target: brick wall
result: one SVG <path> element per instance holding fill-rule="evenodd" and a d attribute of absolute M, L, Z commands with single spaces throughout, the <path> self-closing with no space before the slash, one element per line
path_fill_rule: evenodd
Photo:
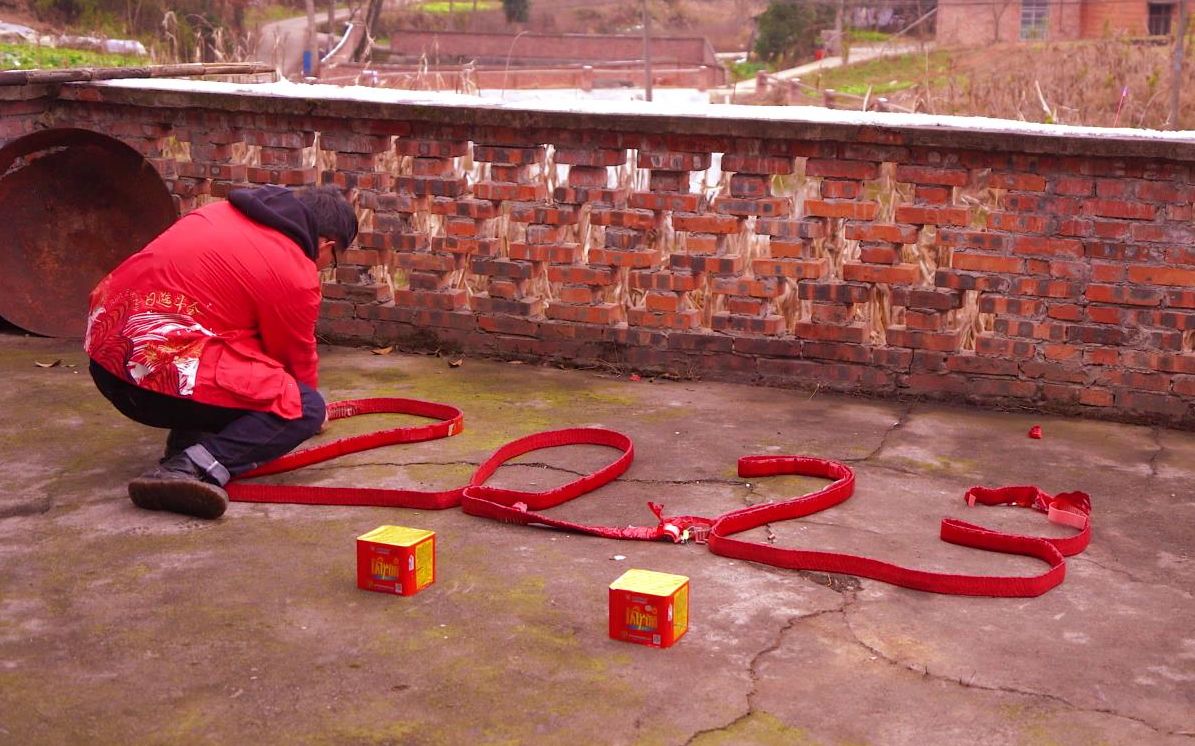
<path fill-rule="evenodd" d="M 867 123 L 802 120 L 775 110 L 725 109 L 719 114 L 667 116 L 642 107 L 623 113 L 536 111 L 420 99 L 411 105 L 220 91 L 208 93 L 81 85 L 40 102 L 0 102 L 0 132 L 69 125 L 110 133 L 139 149 L 156 166 L 184 211 L 244 184 L 333 182 L 351 191 L 362 217 L 362 234 L 326 287 L 320 333 L 331 340 L 587 365 L 603 364 L 646 373 L 1029 407 L 1104 417 L 1195 425 L 1195 141 L 975 130 L 878 114 Z"/>
<path fill-rule="evenodd" d="M 431 63 L 454 61 L 476 61 L 482 65 L 495 64 L 501 65 L 602 63 L 621 62 L 643 59 L 643 41 L 641 36 L 629 35 L 566 34 L 495 34 L 459 32 L 405 30 L 391 39 L 390 46 L 377 49 L 374 56 L 377 60 L 394 57 L 416 62 L 425 57 Z M 704 37 L 670 37 L 652 36 L 652 60 L 675 65 L 717 65 L 714 49 Z"/>

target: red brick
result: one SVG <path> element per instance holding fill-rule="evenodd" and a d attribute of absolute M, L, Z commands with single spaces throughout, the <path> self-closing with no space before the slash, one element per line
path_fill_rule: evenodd
<path fill-rule="evenodd" d="M 461 289 L 439 291 L 403 290 L 394 290 L 394 302 L 396 306 L 400 306 L 437 309 L 444 310 L 456 310 L 467 307 L 468 301 L 467 290 Z"/>
<path fill-rule="evenodd" d="M 914 188 L 914 201 L 919 204 L 938 205 L 947 205 L 952 203 L 952 189 L 945 187 L 918 185 Z"/>
<path fill-rule="evenodd" d="M 522 280 L 531 278 L 539 275 L 541 265 L 532 262 L 516 261 L 505 259 L 495 259 L 473 258 L 470 263 L 470 271 L 476 274 Z"/>
<path fill-rule="evenodd" d="M 888 284 L 903 284 L 910 285 L 918 283 L 921 279 L 920 267 L 915 264 L 902 264 L 891 266 L 870 265 L 852 262 L 845 262 L 842 267 L 842 275 L 844 280 L 849 281 L 870 282 Z"/>
<path fill-rule="evenodd" d="M 1063 280 L 1054 280 L 1027 278 L 1018 279 L 1015 285 L 1017 294 L 1056 298 L 1078 298 L 1082 291 L 1082 284 Z"/>
<path fill-rule="evenodd" d="M 947 352 L 957 351 L 961 345 L 963 336 L 963 330 L 951 332 L 930 332 L 910 330 L 897 327 L 889 327 L 886 331 L 886 341 L 891 346 Z"/>
<path fill-rule="evenodd" d="M 798 284 L 798 298 L 825 302 L 848 303 L 860 303 L 870 301 L 871 293 L 871 287 L 867 284 L 846 282 L 842 283 L 803 281 Z"/>
<path fill-rule="evenodd" d="M 1006 234 L 1001 233 L 943 228 L 937 232 L 937 241 L 939 245 L 957 248 L 978 250 L 999 253 L 1006 252 L 1011 237 Z"/>
<path fill-rule="evenodd" d="M 559 283 L 586 284 L 606 286 L 614 283 L 617 271 L 609 267 L 594 267 L 559 265 L 547 265 L 547 275 L 550 282 Z"/>
<path fill-rule="evenodd" d="M 1041 192 L 1045 190 L 1047 182 L 1045 178 L 1035 174 L 1013 173 L 992 173 L 989 180 L 989 186 L 1000 189 L 1023 191 Z"/>
<path fill-rule="evenodd" d="M 1032 358 L 1036 353 L 1037 345 L 1029 341 L 1009 339 L 985 333 L 976 337 L 976 353 L 980 355 L 1022 360 Z"/>
<path fill-rule="evenodd" d="M 1084 213 L 1104 217 L 1127 219 L 1148 220 L 1155 219 L 1158 209 L 1153 205 L 1140 202 L 1105 199 L 1093 199 L 1085 202 L 1083 207 Z"/>
<path fill-rule="evenodd" d="M 813 250 L 811 241 L 797 241 L 779 240 L 771 237 L 768 244 L 769 253 L 773 259 L 799 259 L 812 257 L 811 256 Z"/>
<path fill-rule="evenodd" d="M 444 177 L 449 178 L 457 176 L 457 169 L 452 159 L 432 158 L 412 158 L 411 165 L 411 176 Z"/>
<path fill-rule="evenodd" d="M 745 174 L 736 173 L 730 176 L 729 185 L 729 193 L 732 197 L 749 198 L 767 197 L 771 196 L 771 178 L 765 175 Z"/>
<path fill-rule="evenodd" d="M 810 321 L 815 324 L 849 325 L 852 321 L 854 314 L 854 310 L 852 306 L 837 304 L 815 302 L 811 304 Z"/>
<path fill-rule="evenodd" d="M 654 313 L 675 312 L 679 310 L 681 305 L 681 297 L 678 293 L 658 292 L 648 292 L 645 296 L 645 305 L 648 310 Z"/>
<path fill-rule="evenodd" d="M 786 329 L 785 318 L 776 315 L 760 317 L 752 316 L 742 316 L 723 313 L 719 313 L 712 316 L 711 328 L 716 331 L 727 331 L 774 336 L 785 333 Z"/>
<path fill-rule="evenodd" d="M 549 262 L 555 264 L 574 264 L 580 261 L 582 252 L 581 246 L 575 243 L 561 244 L 535 244 L 511 242 L 508 251 L 511 259 L 541 262 Z"/>
<path fill-rule="evenodd" d="M 451 158 L 465 155 L 468 150 L 469 143 L 465 141 L 448 141 L 399 138 L 394 141 L 395 153 L 405 156 L 444 158 Z"/>
<path fill-rule="evenodd" d="M 548 191 L 543 183 L 529 184 L 521 184 L 491 182 L 479 182 L 474 185 L 472 190 L 475 198 L 497 201 L 533 201 L 543 199 Z"/>
<path fill-rule="evenodd" d="M 895 180 L 901 182 L 909 182 L 917 184 L 923 184 L 949 186 L 965 186 L 969 179 L 969 172 L 964 169 L 903 165 L 897 165 L 895 172 Z"/>
<path fill-rule="evenodd" d="M 1195 269 L 1189 269 L 1155 266 L 1136 265 L 1128 267 L 1128 275 L 1130 282 L 1146 284 L 1187 287 L 1195 286 Z"/>
<path fill-rule="evenodd" d="M 991 313 L 1030 318 L 1040 316 L 1045 307 L 1043 302 L 1035 299 L 1013 298 L 998 295 L 984 294 L 979 299 L 979 310 L 984 313 Z"/>
<path fill-rule="evenodd" d="M 872 244 L 860 244 L 858 260 L 865 263 L 892 265 L 899 263 L 901 258 L 901 253 L 899 247 L 888 244 L 870 243 Z"/>
<path fill-rule="evenodd" d="M 818 324 L 803 322 L 797 322 L 794 327 L 793 333 L 796 337 L 813 340 L 845 342 L 861 344 L 867 340 L 868 334 L 867 329 L 861 324 L 845 325 Z"/>
<path fill-rule="evenodd" d="M 473 161 L 484 162 L 507 166 L 522 166 L 543 163 L 545 156 L 545 150 L 541 147 L 508 147 L 479 144 L 475 143 L 473 147 Z"/>
<path fill-rule="evenodd" d="M 962 301 L 961 293 L 953 290 L 932 288 L 895 287 L 891 289 L 891 301 L 893 305 L 911 308 L 934 310 L 951 310 L 961 307 Z"/>
<path fill-rule="evenodd" d="M 899 223 L 909 223 L 919 225 L 945 225 L 964 226 L 968 224 L 970 219 L 969 212 L 966 208 L 941 207 L 930 207 L 906 205 L 896 207 L 895 220 Z"/>
<path fill-rule="evenodd" d="M 1095 284 L 1088 284 L 1085 290 L 1085 297 L 1092 302 L 1142 306 L 1160 306 L 1163 296 L 1163 291 L 1157 288 L 1134 286 Z"/>
<path fill-rule="evenodd" d="M 994 230 L 1008 231 L 1019 233 L 1045 233 L 1049 228 L 1049 219 L 1045 216 L 1030 214 L 999 212 L 992 212 L 987 217 L 987 226 Z"/>
<path fill-rule="evenodd" d="M 723 294 L 756 297 L 774 298 L 779 296 L 783 291 L 783 285 L 773 277 L 761 279 L 749 279 L 714 277 L 711 284 L 711 292 L 718 294 Z"/>
<path fill-rule="evenodd" d="M 418 196 L 441 196 L 456 197 L 465 192 L 465 179 L 426 177 L 400 176 L 395 179 L 395 187 L 397 191 L 409 193 Z"/>
<path fill-rule="evenodd" d="M 1058 239 L 1030 236 L 1014 236 L 1012 243 L 1012 250 L 1015 254 L 1037 256 L 1059 256 L 1080 257 L 1084 256 L 1084 250 L 1082 242 L 1076 239 Z"/>
<path fill-rule="evenodd" d="M 863 192 L 861 182 L 855 181 L 837 180 L 827 179 L 822 181 L 820 188 L 820 196 L 824 199 L 857 199 Z"/>
<path fill-rule="evenodd" d="M 627 314 L 628 325 L 649 328 L 685 330 L 694 329 L 700 327 L 700 311 L 693 309 L 680 311 L 654 312 L 648 309 L 628 309 Z"/>
<path fill-rule="evenodd" d="M 582 149 L 557 148 L 554 154 L 554 162 L 558 164 L 570 164 L 575 166 L 602 167 L 621 165 L 627 162 L 627 149 L 580 148 Z"/>
<path fill-rule="evenodd" d="M 628 206 L 632 208 L 647 209 L 660 212 L 665 211 L 696 213 L 704 211 L 708 205 L 708 199 L 702 194 L 663 194 L 651 192 L 636 192 L 629 195 Z"/>
<path fill-rule="evenodd" d="M 556 299 L 561 302 L 572 304 L 591 304 L 601 299 L 601 292 L 595 289 L 595 286 L 585 285 L 566 285 L 559 288 L 556 293 Z"/>
<path fill-rule="evenodd" d="M 552 302 L 546 307 L 545 314 L 548 318 L 579 323 L 609 325 L 622 321 L 623 315 L 623 309 L 621 305 L 608 303 L 597 305 L 574 305 L 556 302 Z"/>
<path fill-rule="evenodd" d="M 766 299 L 760 298 L 753 298 L 738 296 L 727 296 L 725 300 L 725 309 L 728 313 L 736 315 L 763 315 L 771 306 L 770 302 Z"/>
<path fill-rule="evenodd" d="M 456 257 L 452 255 L 421 253 L 412 253 L 404 252 L 395 254 L 395 262 L 398 266 L 408 270 L 417 271 L 451 272 L 456 269 Z"/>
<path fill-rule="evenodd" d="M 873 220 L 878 212 L 878 203 L 871 201 L 860 202 L 843 200 L 817 200 L 807 199 L 805 203 L 805 210 L 808 215 L 833 218 L 844 218 L 858 220 Z"/>
<path fill-rule="evenodd" d="M 741 255 L 727 256 L 682 255 L 673 254 L 668 257 L 670 267 L 674 269 L 686 270 L 696 273 L 725 274 L 738 275 L 742 273 L 745 266 L 745 260 Z"/>
<path fill-rule="evenodd" d="M 729 234 L 736 233 L 744 226 L 741 218 L 729 215 L 708 214 L 695 214 L 691 215 L 678 213 L 673 213 L 672 218 L 673 230 L 705 233 L 722 234 Z"/>
<path fill-rule="evenodd" d="M 845 237 L 849 240 L 876 241 L 900 244 L 916 243 L 919 231 L 915 226 L 909 225 L 887 224 L 856 222 L 847 222 L 844 226 Z"/>
<path fill-rule="evenodd" d="M 904 326 L 911 330 L 940 332 L 946 328 L 949 318 L 944 312 L 932 311 L 906 310 L 904 317 Z"/>
<path fill-rule="evenodd" d="M 756 221 L 755 232 L 760 235 L 768 235 L 777 238 L 789 240 L 823 238 L 826 234 L 825 221 L 817 218 L 809 219 L 795 219 L 761 218 Z"/>
<path fill-rule="evenodd" d="M 639 168 L 677 172 L 703 171 L 709 168 L 711 163 L 711 153 L 661 152 L 652 152 L 645 150 L 639 150 L 637 157 L 637 164 Z"/>
<path fill-rule="evenodd" d="M 588 259 L 591 265 L 607 265 L 619 267 L 644 268 L 654 266 L 660 257 L 660 253 L 652 250 L 626 251 L 616 249 L 592 247 L 589 251 Z"/>
<path fill-rule="evenodd" d="M 956 251 L 951 260 L 951 266 L 956 269 L 969 271 L 990 272 L 1013 274 L 1023 274 L 1025 270 L 1024 260 L 1011 257 L 982 254 L 973 254 Z"/>
<path fill-rule="evenodd" d="M 879 163 L 870 161 L 857 161 L 841 159 L 822 159 L 812 158 L 806 161 L 806 175 L 812 177 L 823 177 L 866 180 L 873 180 L 879 177 Z"/>
<path fill-rule="evenodd" d="M 769 156 L 757 156 L 728 153 L 723 155 L 721 162 L 721 169 L 725 172 L 738 172 L 754 174 L 792 174 L 794 169 L 794 161 L 792 157 Z"/>
<path fill-rule="evenodd" d="M 573 166 L 569 168 L 566 184 L 570 187 L 580 187 L 603 188 L 607 187 L 610 175 L 608 169 L 600 167 Z"/>
<path fill-rule="evenodd" d="M 787 197 L 768 197 L 748 199 L 742 199 L 730 197 L 717 197 L 712 204 L 716 212 L 728 215 L 770 217 L 788 215 L 792 208 L 792 200 Z"/>
<path fill-rule="evenodd" d="M 762 258 L 753 260 L 752 267 L 756 276 L 779 276 L 800 279 L 818 279 L 824 276 L 828 269 L 828 260 L 824 258 L 806 260 L 802 259 L 776 259 Z"/>
<path fill-rule="evenodd" d="M 509 205 L 510 221 L 552 225 L 568 225 L 577 224 L 579 217 L 579 210 L 575 207 L 570 205 L 562 206 L 552 206 L 535 203 L 513 203 Z"/>
<path fill-rule="evenodd" d="M 667 291 L 692 291 L 702 284 L 702 276 L 684 272 L 656 271 L 639 271 L 631 271 L 628 278 L 628 284 L 631 288 Z"/>
<path fill-rule="evenodd" d="M 491 333 L 535 337 L 539 335 L 540 323 L 527 319 L 503 315 L 499 316 L 492 316 L 484 315 L 478 317 L 477 323 L 480 330 Z"/>
<path fill-rule="evenodd" d="M 1016 360 L 964 353 L 947 357 L 946 362 L 946 369 L 953 372 L 981 375 L 994 375 L 1020 377 L 1020 366 Z"/>
<path fill-rule="evenodd" d="M 599 209 L 594 208 L 590 214 L 591 225 L 597 225 L 623 227 L 638 230 L 649 230 L 655 228 L 657 221 L 657 214 L 648 210 L 621 210 Z"/>

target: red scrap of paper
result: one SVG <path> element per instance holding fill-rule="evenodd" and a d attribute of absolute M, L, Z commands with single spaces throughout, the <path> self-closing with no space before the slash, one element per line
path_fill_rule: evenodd
<path fill-rule="evenodd" d="M 632 374 L 629 376 L 629 380 L 633 382 L 637 382 L 641 380 L 641 377 L 637 374 Z"/>
<path fill-rule="evenodd" d="M 1035 425 L 1030 428 L 1028 433 L 1028 437 L 1034 439 L 1041 439 L 1043 435 L 1042 434 L 1042 429 L 1039 425 Z"/>

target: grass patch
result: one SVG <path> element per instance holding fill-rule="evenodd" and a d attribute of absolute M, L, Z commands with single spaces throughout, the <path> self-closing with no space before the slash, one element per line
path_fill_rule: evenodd
<path fill-rule="evenodd" d="M 888 33 L 866 29 L 849 29 L 846 34 L 848 40 L 853 43 L 864 43 L 869 44 L 885 42 L 890 39 L 892 35 Z"/>
<path fill-rule="evenodd" d="M 870 89 L 872 95 L 882 95 L 911 88 L 915 85 L 928 82 L 931 87 L 945 86 L 953 72 L 952 54 L 944 51 L 935 51 L 928 54 L 911 54 L 872 60 L 822 71 L 814 77 L 804 78 L 802 82 L 822 88 L 862 96 Z M 817 98 L 812 94 L 807 94 L 812 98 Z"/>
<path fill-rule="evenodd" d="M 265 24 L 305 15 L 304 10 L 281 5 L 251 5 L 245 9 L 245 28 L 257 28 Z M 326 6 L 316 9 L 317 22 L 326 21 Z"/>
<path fill-rule="evenodd" d="M 447 0 L 433 0 L 418 4 L 415 9 L 422 12 L 433 14 L 464 13 L 475 10 L 480 11 L 486 11 L 495 10 L 501 7 L 499 0 L 477 0 L 475 8 L 472 0 L 455 0 L 451 3 Z"/>
<path fill-rule="evenodd" d="M 768 64 L 760 61 L 737 61 L 729 63 L 728 68 L 735 82 L 754 78 L 759 71 L 768 69 Z"/>
<path fill-rule="evenodd" d="M 93 51 L 30 45 L 0 44 L 0 69 L 42 69 L 92 67 L 128 67 L 148 64 L 148 58 L 135 56 L 103 53 Z"/>

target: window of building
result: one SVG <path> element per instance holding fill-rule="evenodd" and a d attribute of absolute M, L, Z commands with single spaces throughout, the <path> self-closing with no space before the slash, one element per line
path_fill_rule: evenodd
<path fill-rule="evenodd" d="M 1046 38 L 1049 11 L 1048 0 L 1022 0 L 1020 26 L 1020 38 L 1024 40 L 1042 39 Z"/>
<path fill-rule="evenodd" d="M 1148 15 L 1147 24 L 1148 34 L 1152 36 L 1165 36 L 1171 34 L 1171 28 L 1174 4 L 1170 3 L 1148 3 Z"/>

